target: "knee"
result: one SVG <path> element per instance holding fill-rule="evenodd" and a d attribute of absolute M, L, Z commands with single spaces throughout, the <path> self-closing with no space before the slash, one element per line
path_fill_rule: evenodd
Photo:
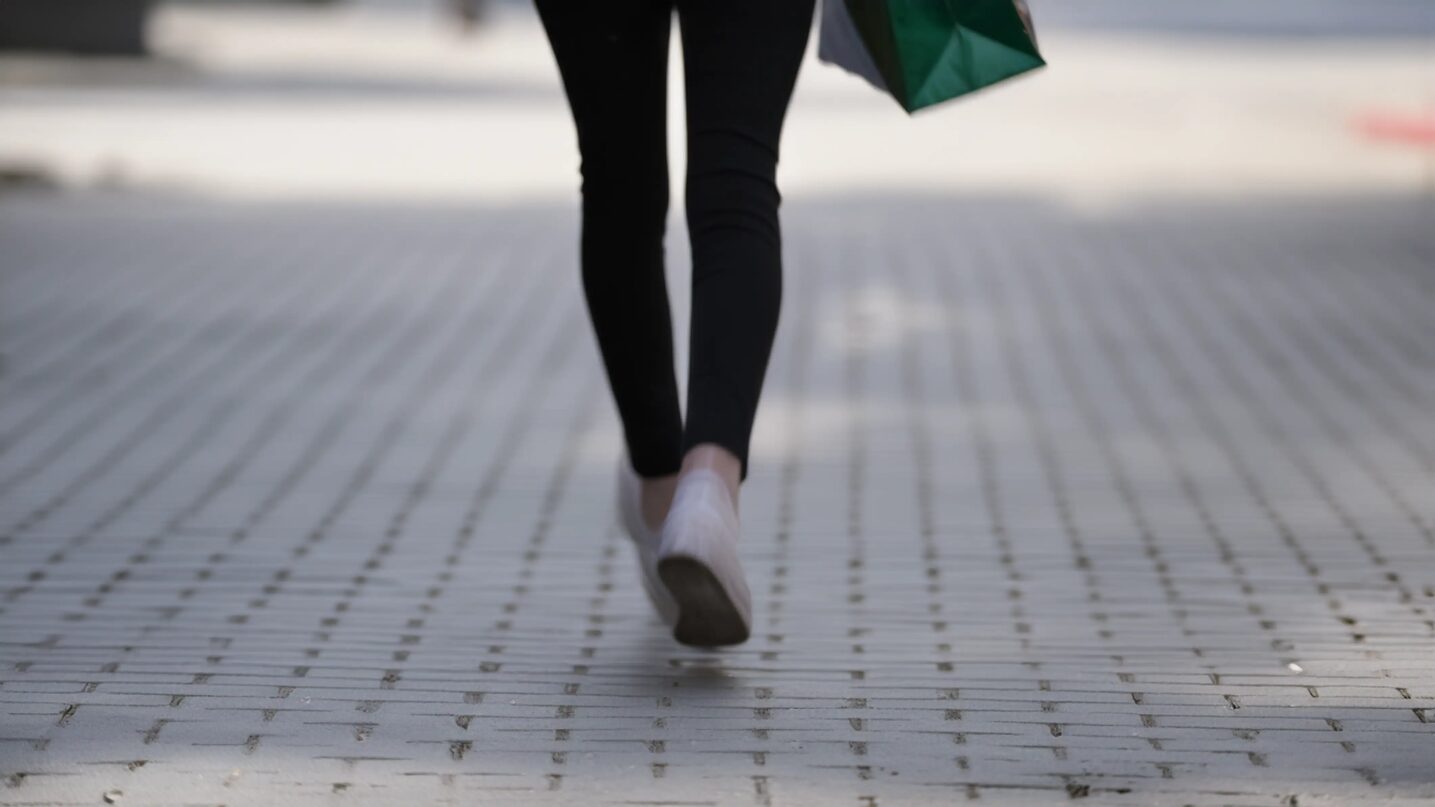
<path fill-rule="evenodd" d="M 735 130 L 710 130 L 691 134 L 689 144 L 689 160 L 685 197 L 690 230 L 695 238 L 706 232 L 719 229 L 738 229 L 759 237 L 776 241 L 779 235 L 777 213 L 781 200 L 776 181 L 777 154 L 775 149 L 762 140 Z"/>
<path fill-rule="evenodd" d="M 671 200 L 665 153 L 659 160 L 650 154 L 626 154 L 609 152 L 584 156 L 580 169 L 582 180 L 581 188 L 585 217 L 620 222 L 650 224 L 665 218 Z"/>

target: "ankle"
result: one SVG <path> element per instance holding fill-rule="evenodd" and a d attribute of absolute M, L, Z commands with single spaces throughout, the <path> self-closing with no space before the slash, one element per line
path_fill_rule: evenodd
<path fill-rule="evenodd" d="M 741 461 L 736 455 L 726 448 L 715 443 L 701 443 L 693 447 L 685 454 L 679 474 L 680 478 L 693 470 L 704 469 L 716 472 L 723 480 L 736 508 L 741 480 Z"/>

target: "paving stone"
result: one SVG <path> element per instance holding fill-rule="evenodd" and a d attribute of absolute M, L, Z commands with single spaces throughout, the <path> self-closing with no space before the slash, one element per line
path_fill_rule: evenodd
<path fill-rule="evenodd" d="M 1030 200 L 965 197 L 788 200 L 784 310 L 743 499 L 743 550 L 757 604 L 753 639 L 742 647 L 711 653 L 674 645 L 650 613 L 610 507 L 619 435 L 578 290 L 574 209 L 535 205 L 252 205 L 160 197 L 11 195 L 0 200 L 0 319 L 4 324 L 0 424 L 0 804 L 210 804 L 341 803 L 838 805 L 951 804 L 1327 805 L 1435 803 L 1435 324 L 1428 209 L 1401 199 L 1248 204 L 1159 203 L 1097 217 Z M 668 249 L 677 328 L 686 329 L 685 247 L 678 227 Z"/>

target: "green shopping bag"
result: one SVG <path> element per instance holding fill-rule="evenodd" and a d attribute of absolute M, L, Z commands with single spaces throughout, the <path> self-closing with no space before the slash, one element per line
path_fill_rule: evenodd
<path fill-rule="evenodd" d="M 966 94 L 1043 65 L 1024 0 L 824 0 L 818 58 L 853 72 L 892 96 L 909 112 Z"/>

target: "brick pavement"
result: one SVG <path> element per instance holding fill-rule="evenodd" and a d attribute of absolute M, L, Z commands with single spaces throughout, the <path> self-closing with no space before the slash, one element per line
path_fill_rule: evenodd
<path fill-rule="evenodd" d="M 572 207 L 240 205 L 161 197 L 13 195 L 0 201 L 0 777 L 0 804 L 606 804 L 839 805 L 1107 803 L 1288 805 L 1435 802 L 1435 276 L 1427 204 L 1396 199 L 1144 205 L 1094 218 L 1025 198 L 789 199 L 786 301 L 743 503 L 744 553 L 757 601 L 754 639 L 733 651 L 701 652 L 672 644 L 649 613 L 610 506 L 617 431 L 577 290 Z M 670 246 L 675 281 L 687 272 L 679 232 Z"/>

